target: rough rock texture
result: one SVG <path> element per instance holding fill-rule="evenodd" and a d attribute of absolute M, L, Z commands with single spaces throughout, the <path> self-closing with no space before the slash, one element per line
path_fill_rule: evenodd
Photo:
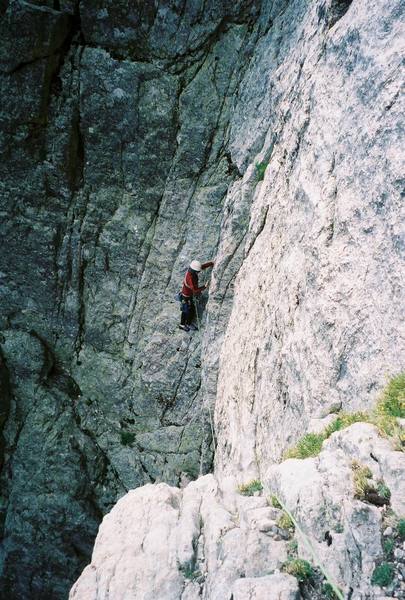
<path fill-rule="evenodd" d="M 337 409 L 358 410 L 372 405 L 387 376 L 404 368 L 404 254 L 401 155 L 402 136 L 400 91 L 401 79 L 397 76 L 403 48 L 400 31 L 402 2 L 369 4 L 360 0 L 347 5 L 348 11 L 333 25 L 332 11 L 344 3 L 291 2 L 260 43 L 244 79 L 230 134 L 231 155 L 242 171 L 246 165 L 246 146 L 258 150 L 257 159 L 270 162 L 253 202 L 249 227 L 244 243 L 244 259 L 235 281 L 235 298 L 221 351 L 215 420 L 218 432 L 217 466 L 220 470 L 251 471 L 253 477 L 258 467 L 280 457 L 283 450 L 299 436 L 313 417 L 322 417 Z M 254 116 L 245 117 L 254 102 Z M 262 129 L 262 139 L 257 138 L 257 130 Z"/>
<path fill-rule="evenodd" d="M 230 599 L 232 592 L 238 600 L 257 598 L 296 600 L 298 588 L 295 579 L 285 574 L 267 576 L 279 569 L 287 557 L 286 543 L 279 538 L 274 519 L 280 511 L 267 506 L 265 498 L 239 496 L 233 486 L 224 497 L 212 475 L 208 475 L 189 484 L 183 491 L 163 484 L 148 485 L 128 493 L 102 521 L 91 562 L 71 591 L 70 599 L 113 598 L 119 600 L 132 598 L 164 600 L 196 600 L 203 597 L 218 600 Z"/>
<path fill-rule="evenodd" d="M 356 498 L 352 466 L 353 459 L 371 470 L 375 481 L 383 479 L 391 492 L 391 506 L 398 515 L 405 514 L 405 462 L 403 453 L 392 450 L 390 442 L 379 437 L 374 426 L 359 423 L 333 435 L 325 442 L 319 457 L 302 460 L 289 460 L 269 468 L 264 480 L 264 495 L 247 497 L 240 495 L 232 478 L 217 481 L 213 475 L 203 476 L 182 490 L 162 484 L 149 485 L 128 493 L 103 520 L 96 542 L 91 562 L 72 589 L 69 600 L 143 599 L 174 600 L 295 600 L 302 597 L 319 598 L 315 595 L 301 597 L 296 579 L 280 570 L 291 552 L 291 544 L 284 540 L 290 536 L 280 525 L 281 510 L 269 505 L 268 497 L 275 494 L 294 516 L 300 527 L 295 533 L 300 557 L 315 563 L 314 554 L 349 599 L 358 600 L 379 598 L 381 590 L 369 584 L 375 565 L 384 559 L 382 540 L 385 509 Z M 308 552 L 308 542 L 315 552 Z"/>
<path fill-rule="evenodd" d="M 369 424 L 359 423 L 334 434 L 324 444 L 319 457 L 302 460 L 292 459 L 270 467 L 264 478 L 266 489 L 280 498 L 289 511 L 293 514 L 308 538 L 321 562 L 337 583 L 354 600 L 378 597 L 379 591 L 369 584 L 377 560 L 383 560 L 384 555 L 381 543 L 383 530 L 382 521 L 383 509 L 361 499 L 353 499 L 354 483 L 352 461 L 356 461 L 363 467 L 367 467 L 371 470 L 374 482 L 383 481 L 391 492 L 390 505 L 397 515 L 405 515 L 405 458 L 403 453 L 393 450 L 390 442 L 379 437 L 375 428 Z M 302 539 L 298 533 L 298 555 L 314 560 Z"/>
<path fill-rule="evenodd" d="M 348 410 L 369 406 L 389 375 L 404 365 L 403 270 L 404 243 L 401 237 L 401 107 L 400 80 L 402 1 L 301 0 L 106 2 L 63 0 L 28 3 L 12 0 L 0 4 L 1 133 L 0 272 L 1 389 L 5 392 L 0 414 L 2 437 L 0 585 L 9 598 L 62 598 L 86 562 L 101 516 L 130 488 L 159 480 L 174 485 L 208 471 L 212 463 L 211 424 L 215 402 L 216 471 L 220 480 L 228 474 L 242 482 L 264 472 L 313 420 L 341 406 Z M 217 257 L 201 334 L 188 336 L 177 330 L 178 308 L 173 298 L 189 259 Z M 263 181 L 259 183 L 254 163 L 269 162 Z M 254 594 L 242 582 L 234 594 Z"/>
<path fill-rule="evenodd" d="M 1 4 L 2 47 L 0 53 L 2 103 L 0 111 L 1 189 L 0 325 L 3 354 L 11 390 L 2 407 L 0 424 L 4 438 L 4 465 L 1 482 L 1 526 L 0 585 L 9 598 L 62 598 L 88 560 L 100 518 L 125 491 L 150 481 L 163 480 L 177 485 L 183 472 L 190 479 L 211 468 L 212 456 L 210 428 L 200 394 L 200 338 L 177 331 L 178 307 L 173 298 L 190 259 L 215 256 L 226 189 L 237 175 L 228 155 L 226 141 L 232 102 L 260 29 L 253 26 L 259 10 L 254 2 L 193 2 L 182 8 L 179 2 L 146 3 L 108 2 L 73 2 L 27 3 L 15 0 Z"/>

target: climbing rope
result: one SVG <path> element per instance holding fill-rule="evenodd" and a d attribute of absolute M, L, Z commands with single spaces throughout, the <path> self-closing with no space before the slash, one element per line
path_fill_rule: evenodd
<path fill-rule="evenodd" d="M 207 404 L 209 413 L 210 424 L 212 437 L 214 446 L 214 455 L 215 457 L 216 442 L 214 430 L 213 417 L 209 401 Z M 199 307 L 196 299 L 193 295 L 193 299 L 196 316 L 197 322 L 198 330 L 201 331 L 201 324 L 198 311 Z"/>
<path fill-rule="evenodd" d="M 344 600 L 344 596 L 341 590 L 325 567 L 320 558 L 309 538 L 305 533 L 295 518 L 282 501 L 278 495 L 273 494 L 281 507 L 284 511 L 289 517 L 293 523 L 296 531 L 298 531 L 301 536 L 303 542 L 309 551 L 315 563 L 317 563 L 320 569 L 333 591 L 338 600 Z"/>

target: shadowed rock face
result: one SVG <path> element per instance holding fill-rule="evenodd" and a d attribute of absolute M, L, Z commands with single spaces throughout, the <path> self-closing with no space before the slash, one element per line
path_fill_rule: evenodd
<path fill-rule="evenodd" d="M 200 336 L 187 336 L 177 329 L 178 307 L 173 298 L 191 258 L 207 259 L 215 255 L 227 186 L 238 176 L 227 151 L 230 110 L 260 30 L 255 24 L 260 10 L 256 2 L 137 2 L 79 3 L 63 2 L 11 2 L 2 4 L 0 61 L 2 94 L 1 117 L 1 210 L 0 321 L 2 354 L 11 392 L 0 412 L 5 446 L 1 485 L 1 587 L 9 598 L 62 598 L 87 561 L 101 517 L 127 489 L 160 479 L 177 485 L 183 472 L 191 479 L 210 468 L 212 457 L 210 429 L 200 395 Z"/>
<path fill-rule="evenodd" d="M 399 35 L 401 3 L 366 5 L 366 1 L 196 2 L 74 2 L 48 2 L 1 4 L 1 127 L 0 318 L 2 365 L 0 373 L 6 400 L 0 414 L 5 443 L 1 480 L 2 542 L 0 584 L 10 598 L 62 598 L 88 559 L 101 516 L 129 489 L 160 480 L 176 486 L 184 472 L 190 479 L 210 470 L 213 459 L 208 407 L 216 401 L 217 470 L 244 479 L 266 469 L 314 418 L 342 406 L 352 410 L 372 403 L 387 374 L 401 367 L 400 300 L 401 296 L 400 177 Z M 190 259 L 217 257 L 202 333 L 189 337 L 177 329 L 178 307 L 173 298 Z M 254 162 L 269 163 L 263 183 L 257 181 Z"/>

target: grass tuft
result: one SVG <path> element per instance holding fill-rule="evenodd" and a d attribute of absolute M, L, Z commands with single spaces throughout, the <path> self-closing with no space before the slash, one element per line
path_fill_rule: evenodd
<path fill-rule="evenodd" d="M 120 435 L 121 439 L 121 444 L 125 446 L 130 446 L 132 447 L 136 437 L 135 434 L 127 431 L 121 431 Z"/>
<path fill-rule="evenodd" d="M 184 578 L 192 581 L 196 579 L 201 576 L 201 575 L 200 571 L 196 570 L 192 565 L 187 564 L 187 565 L 180 569 L 182 571 Z"/>
<path fill-rule="evenodd" d="M 262 181 L 264 178 L 265 172 L 267 167 L 269 163 L 267 162 L 257 162 L 256 164 L 255 162 L 256 176 L 258 181 Z"/>
<path fill-rule="evenodd" d="M 334 600 L 338 599 L 338 597 L 333 588 L 331 584 L 327 583 L 324 583 L 322 587 L 322 592 L 323 596 L 329 600 Z"/>
<path fill-rule="evenodd" d="M 287 553 L 289 558 L 295 558 L 297 557 L 298 547 L 298 543 L 296 539 L 293 539 L 289 541 L 287 545 Z"/>
<path fill-rule="evenodd" d="M 238 488 L 239 493 L 245 496 L 252 496 L 255 492 L 260 491 L 258 492 L 262 491 L 263 487 L 260 481 L 258 480 L 253 480 L 243 485 L 239 485 Z"/>
<path fill-rule="evenodd" d="M 324 439 L 326 439 L 322 434 L 318 434 L 310 433 L 305 435 L 298 441 L 297 445 L 290 449 L 285 452 L 283 456 L 285 459 L 292 458 L 298 458 L 302 459 L 318 455 L 321 449 Z"/>
<path fill-rule="evenodd" d="M 285 512 L 283 512 L 283 513 L 278 519 L 276 523 L 279 528 L 289 530 L 294 530 L 295 526 L 292 520 L 289 515 Z"/>
<path fill-rule="evenodd" d="M 393 378 L 386 387 L 378 403 L 377 408 L 378 413 L 387 416 L 394 417 L 405 418 L 405 372 Z"/>
<path fill-rule="evenodd" d="M 362 412 L 348 413 L 342 412 L 337 415 L 336 419 L 329 424 L 324 431 L 325 440 L 326 439 L 336 432 L 344 429 L 350 426 L 355 423 L 359 422 L 363 422 L 367 420 L 367 413 Z"/>
<path fill-rule="evenodd" d="M 282 508 L 280 503 L 275 495 L 271 495 L 269 501 L 268 499 L 269 504 L 275 508 L 280 509 Z"/>
<path fill-rule="evenodd" d="M 397 531 L 398 535 L 401 540 L 405 540 L 405 519 L 400 519 L 397 526 Z"/>
<path fill-rule="evenodd" d="M 395 543 L 393 539 L 388 538 L 383 541 L 383 549 L 385 557 L 389 559 L 392 555 L 395 545 Z"/>
<path fill-rule="evenodd" d="M 352 461 L 353 479 L 354 484 L 355 498 L 359 499 L 364 500 L 369 492 L 371 492 L 375 490 L 372 480 L 372 473 L 369 467 L 363 466 L 355 460 Z"/>
<path fill-rule="evenodd" d="M 300 582 L 304 581 L 313 577 L 314 572 L 312 567 L 308 561 L 302 559 L 296 558 L 298 559 L 291 559 L 284 563 L 282 570 L 292 575 L 297 578 Z"/>
<path fill-rule="evenodd" d="M 378 480 L 376 488 L 378 495 L 387 500 L 389 500 L 391 496 L 391 494 L 390 490 L 386 484 L 382 480 Z"/>
<path fill-rule="evenodd" d="M 295 446 L 287 450 L 283 455 L 283 459 L 293 458 L 304 459 L 313 456 L 317 456 L 321 450 L 323 442 L 336 432 L 346 428 L 357 422 L 366 422 L 376 426 L 380 435 L 391 439 L 396 450 L 403 451 L 405 443 L 405 431 L 398 422 L 397 417 L 405 418 L 405 373 L 401 373 L 392 379 L 383 392 L 374 409 L 369 412 L 341 413 L 319 434 L 311 433 L 304 435 Z"/>
<path fill-rule="evenodd" d="M 388 563 L 382 563 L 374 569 L 371 579 L 372 585 L 376 585 L 381 587 L 385 587 L 391 584 L 393 580 L 394 574 L 394 569 L 392 565 Z"/>

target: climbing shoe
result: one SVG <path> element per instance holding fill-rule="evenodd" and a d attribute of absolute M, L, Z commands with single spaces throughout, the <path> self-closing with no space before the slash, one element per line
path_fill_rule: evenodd
<path fill-rule="evenodd" d="M 199 327 L 193 324 L 191 324 L 189 328 L 190 329 L 193 331 L 198 331 L 199 329 L 197 328 Z"/>
<path fill-rule="evenodd" d="M 187 332 L 190 331 L 190 327 L 189 327 L 186 325 L 181 325 L 180 323 L 179 328 Z"/>

